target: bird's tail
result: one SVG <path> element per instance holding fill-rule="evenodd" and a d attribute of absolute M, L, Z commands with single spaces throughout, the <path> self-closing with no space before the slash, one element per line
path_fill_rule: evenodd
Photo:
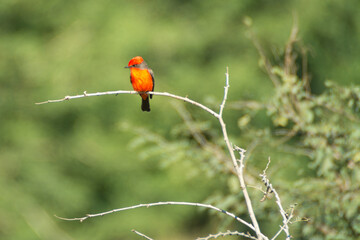
<path fill-rule="evenodd" d="M 150 112 L 150 110 L 149 97 L 148 97 L 145 99 L 142 98 L 142 103 L 141 107 L 142 111 L 145 111 Z"/>

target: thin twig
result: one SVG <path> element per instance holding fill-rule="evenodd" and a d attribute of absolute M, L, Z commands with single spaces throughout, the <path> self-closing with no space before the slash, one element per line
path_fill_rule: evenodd
<path fill-rule="evenodd" d="M 224 210 L 208 204 L 195 203 L 189 202 L 179 202 L 170 201 L 166 202 L 160 202 L 144 204 L 140 204 L 128 207 L 121 208 L 115 209 L 109 211 L 93 214 L 87 214 L 86 216 L 78 218 L 68 218 L 60 217 L 55 215 L 55 218 L 56 217 L 62 220 L 69 221 L 78 221 L 82 222 L 89 218 L 97 217 L 122 211 L 130 210 L 138 208 L 146 207 L 147 208 L 155 206 L 168 205 L 178 205 L 193 206 L 202 207 L 215 210 L 216 211 L 223 213 L 229 216 L 242 223 L 253 230 L 255 230 L 255 228 L 250 224 L 242 219 L 238 217 L 234 214 Z"/>
<path fill-rule="evenodd" d="M 88 97 L 98 96 L 109 95 L 128 94 L 138 94 L 138 92 L 137 91 L 120 90 L 116 91 L 111 91 L 92 93 L 87 93 L 85 90 L 83 94 L 71 96 L 65 96 L 64 98 L 60 99 L 53 100 L 49 100 L 42 102 L 35 103 L 36 105 L 40 105 L 50 103 L 56 103 L 79 98 Z"/>
<path fill-rule="evenodd" d="M 230 88 L 229 81 L 229 70 L 227 66 L 225 75 L 226 77 L 226 85 L 224 87 L 224 95 L 223 100 L 220 106 L 219 115 L 219 117 L 222 117 L 223 113 L 223 112 L 227 98 L 228 92 L 229 86 Z"/>
<path fill-rule="evenodd" d="M 273 72 L 273 66 L 269 59 L 266 56 L 265 52 L 260 43 L 255 33 L 250 28 L 248 29 L 249 37 L 257 50 L 260 57 L 263 62 L 264 66 L 264 67 L 270 78 L 276 88 L 280 86 L 280 80 Z"/>
<path fill-rule="evenodd" d="M 229 171 L 233 174 L 236 174 L 235 170 L 234 170 L 232 165 L 228 158 L 225 154 L 222 148 L 215 144 L 208 141 L 202 133 L 200 129 L 194 124 L 194 121 L 190 113 L 186 110 L 185 106 L 177 101 L 173 101 L 172 103 L 175 109 L 179 114 L 182 119 L 183 119 L 190 132 L 194 138 L 202 148 L 203 149 L 208 152 L 212 153 L 219 161 L 220 162 L 225 165 L 227 170 Z"/>
<path fill-rule="evenodd" d="M 247 185 L 248 188 L 252 188 L 258 190 L 264 194 L 266 193 L 262 188 L 257 186 L 251 185 Z"/>
<path fill-rule="evenodd" d="M 260 141 L 260 139 L 258 138 L 254 139 L 248 146 L 246 152 L 247 153 L 246 157 L 247 161 L 249 160 L 252 154 L 252 153 L 259 143 Z M 246 167 L 246 162 L 245 165 Z"/>
<path fill-rule="evenodd" d="M 308 56 L 307 58 L 308 49 L 304 46 L 303 45 L 301 49 L 302 61 L 302 79 L 303 83 L 307 96 L 310 96 L 311 94 L 310 77 L 308 73 Z"/>
<path fill-rule="evenodd" d="M 276 203 L 278 206 L 281 214 L 283 218 L 283 225 L 280 229 L 279 232 L 270 240 L 274 240 L 283 230 L 286 234 L 286 239 L 289 240 L 291 238 L 289 230 L 288 223 L 293 216 L 292 215 L 292 214 L 289 216 L 282 207 L 281 200 L 276 190 L 275 190 L 267 177 L 266 172 L 269 167 L 271 160 L 269 156 L 268 161 L 266 167 L 263 172 L 260 176 L 266 187 L 267 188 L 266 193 L 266 194 L 270 192 L 274 194 L 276 199 Z"/>
<path fill-rule="evenodd" d="M 183 104 L 178 102 L 179 101 L 172 101 L 171 103 L 180 116 L 183 120 L 189 130 L 191 134 L 199 145 L 204 147 L 205 146 L 209 144 L 209 143 L 205 137 L 200 130 L 200 129 L 197 128 L 191 115 L 185 108 Z"/>
<path fill-rule="evenodd" d="M 256 240 L 259 239 L 255 237 L 250 235 L 249 233 L 244 233 L 236 231 L 232 231 L 228 230 L 227 232 L 220 232 L 216 234 L 210 234 L 210 235 L 206 237 L 198 238 L 195 240 L 205 240 L 214 239 L 219 237 L 232 236 L 241 236 L 246 237 L 250 239 Z"/>
<path fill-rule="evenodd" d="M 236 102 L 231 102 L 227 104 L 227 108 L 238 110 L 250 109 L 251 110 L 260 110 L 268 108 L 268 104 L 263 103 L 255 101 L 234 101 Z"/>
<path fill-rule="evenodd" d="M 285 48 L 284 65 L 284 70 L 286 75 L 290 75 L 295 74 L 296 70 L 296 65 L 295 63 L 296 57 L 293 52 L 293 47 L 295 42 L 297 42 L 298 29 L 297 16 L 294 14 L 293 26 L 292 27 L 291 33 Z"/>
<path fill-rule="evenodd" d="M 98 93 L 88 93 L 84 92 L 84 94 L 71 96 L 66 96 L 62 99 L 50 100 L 45 101 L 36 103 L 38 105 L 50 103 L 56 103 L 79 98 L 89 97 L 98 96 L 108 95 L 129 94 L 140 94 L 136 91 L 117 90 L 119 91 L 96 92 Z M 165 92 L 148 92 L 146 93 L 161 96 L 165 96 L 185 101 L 186 102 L 190 103 L 199 107 L 208 112 L 217 118 L 219 118 L 219 114 L 215 112 L 209 108 L 197 102 L 186 97 L 183 97 L 172 94 Z"/>
<path fill-rule="evenodd" d="M 149 240 L 153 240 L 153 239 L 140 232 L 135 230 L 136 229 L 132 229 L 131 231 L 144 238 Z"/>
<path fill-rule="evenodd" d="M 292 219 L 293 215 L 294 208 L 291 208 L 289 216 L 287 218 L 286 224 L 285 222 L 284 225 L 280 226 L 280 227 L 279 231 L 275 234 L 271 240 L 275 240 L 280 234 L 284 229 L 285 232 L 285 227 L 289 224 L 287 223 L 291 223 L 290 220 Z"/>

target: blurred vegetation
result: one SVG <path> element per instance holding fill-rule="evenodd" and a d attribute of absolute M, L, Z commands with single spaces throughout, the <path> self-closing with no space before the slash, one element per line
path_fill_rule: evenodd
<path fill-rule="evenodd" d="M 242 216 L 245 210 L 241 195 L 226 163 L 227 155 L 223 152 L 221 134 L 216 121 L 193 106 L 184 106 L 161 97 L 153 97 L 151 113 L 147 114 L 140 111 L 140 97 L 132 95 L 110 96 L 77 100 L 64 103 L 35 106 L 35 102 L 81 93 L 131 88 L 128 71 L 124 67 L 132 56 L 141 55 L 155 71 L 156 91 L 167 91 L 202 102 L 216 109 L 222 99 L 225 67 L 230 67 L 230 84 L 229 101 L 224 113 L 231 139 L 234 143 L 247 149 L 247 181 L 250 185 L 262 186 L 258 175 L 265 166 L 268 156 L 272 159 L 268 175 L 282 198 L 285 209 L 298 202 L 295 214 L 312 220 L 291 225 L 291 232 L 296 239 L 356 239 L 360 232 L 359 155 L 360 130 L 359 117 L 359 76 L 360 28 L 359 1 L 264 1 L 163 1 L 119 1 L 1 0 L 0 5 L 0 205 L 0 239 L 133 239 L 137 237 L 129 230 L 136 229 L 158 239 L 189 239 L 228 229 L 244 230 L 228 218 L 190 207 L 171 206 L 136 210 L 90 220 L 81 223 L 60 221 L 52 216 L 73 217 L 141 203 L 170 200 L 200 202 L 208 201 Z M 263 231 L 270 235 L 278 229 L 280 217 L 272 198 L 261 203 L 262 193 L 256 189 L 249 188 Z M 297 14 L 299 31 L 296 38 L 289 38 L 293 22 L 293 12 Z M 196 133 L 203 135 L 207 142 L 203 146 L 193 138 Z"/>

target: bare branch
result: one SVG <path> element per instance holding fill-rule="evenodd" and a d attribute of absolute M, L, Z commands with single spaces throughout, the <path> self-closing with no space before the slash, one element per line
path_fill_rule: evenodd
<path fill-rule="evenodd" d="M 38 105 L 50 103 L 56 103 L 79 98 L 89 97 L 98 96 L 108 95 L 129 94 L 139 94 L 139 92 L 133 91 L 120 90 L 116 91 L 99 92 L 95 93 L 88 93 L 84 92 L 84 94 L 71 96 L 65 96 L 64 98 L 55 100 L 48 100 L 43 102 L 35 103 Z M 165 96 L 185 101 L 186 102 L 190 103 L 199 107 L 208 112 L 217 118 L 219 118 L 219 114 L 218 114 L 209 108 L 201 104 L 186 97 L 183 97 L 172 94 L 165 92 L 147 92 L 145 93 L 161 96 Z"/>
<path fill-rule="evenodd" d="M 248 233 L 244 233 L 236 231 L 232 231 L 228 230 L 227 232 L 220 232 L 216 234 L 210 234 L 209 236 L 201 238 L 197 238 L 196 240 L 205 240 L 214 239 L 219 237 L 232 236 L 241 236 L 246 237 L 250 239 L 257 240 L 257 238 L 253 236 L 252 236 Z"/>
<path fill-rule="evenodd" d="M 86 216 L 78 218 L 68 218 L 60 217 L 55 215 L 55 218 L 56 217 L 62 220 L 69 221 L 78 221 L 82 222 L 89 218 L 97 217 L 118 212 L 135 209 L 138 208 L 146 207 L 147 208 L 155 206 L 168 205 L 178 205 L 193 206 L 202 207 L 215 210 L 216 211 L 223 213 L 231 217 L 245 225 L 253 230 L 256 230 L 253 226 L 242 219 L 238 217 L 232 213 L 208 204 L 195 203 L 189 202 L 179 202 L 170 201 L 166 202 L 160 202 L 144 204 L 140 204 L 128 207 L 121 208 L 115 209 L 109 211 L 93 214 L 87 214 Z"/>
<path fill-rule="evenodd" d="M 144 238 L 149 240 L 153 240 L 153 239 L 149 237 L 144 234 L 139 232 L 134 229 L 132 230 L 131 231 Z"/>
<path fill-rule="evenodd" d="M 56 103 L 79 98 L 88 97 L 98 96 L 109 95 L 128 94 L 137 94 L 139 93 L 135 91 L 119 90 L 117 91 L 98 92 L 96 93 L 87 93 L 85 90 L 83 94 L 71 96 L 65 96 L 64 98 L 60 99 L 53 100 L 49 100 L 42 102 L 34 103 L 38 105 L 50 103 Z"/>
<path fill-rule="evenodd" d="M 280 229 L 279 232 L 270 240 L 274 240 L 283 230 L 286 234 L 286 239 L 289 240 L 291 238 L 289 230 L 288 223 L 293 216 L 291 213 L 289 216 L 283 208 L 281 202 L 281 200 L 277 192 L 273 187 L 266 175 L 266 172 L 269 166 L 271 161 L 270 157 L 269 156 L 268 161 L 266 167 L 263 172 L 260 176 L 266 187 L 266 192 L 263 199 L 265 200 L 266 196 L 268 193 L 272 193 L 274 194 L 276 199 L 276 203 L 278 206 L 281 214 L 283 218 L 283 225 Z"/>

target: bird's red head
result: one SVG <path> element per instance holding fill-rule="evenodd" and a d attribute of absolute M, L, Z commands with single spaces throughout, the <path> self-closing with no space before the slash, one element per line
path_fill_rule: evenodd
<path fill-rule="evenodd" d="M 135 65 L 140 64 L 145 61 L 144 60 L 141 56 L 137 56 L 133 58 L 129 61 L 128 66 L 129 67 Z"/>

